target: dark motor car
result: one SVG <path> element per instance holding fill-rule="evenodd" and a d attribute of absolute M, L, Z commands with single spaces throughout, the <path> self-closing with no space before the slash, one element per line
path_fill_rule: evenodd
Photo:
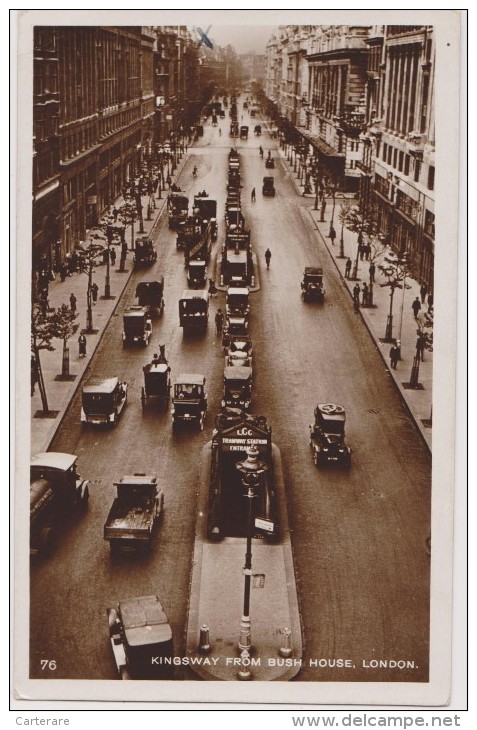
<path fill-rule="evenodd" d="M 275 196 L 274 178 L 270 176 L 266 176 L 263 178 L 262 193 L 265 196 Z"/>
<path fill-rule="evenodd" d="M 303 279 L 301 283 L 301 290 L 303 301 L 306 302 L 314 300 L 322 302 L 324 301 L 325 291 L 323 285 L 323 269 L 320 267 L 306 267 L 304 271 Z"/>
<path fill-rule="evenodd" d="M 172 412 L 172 419 L 173 429 L 180 422 L 198 422 L 201 430 L 203 430 L 205 416 L 207 409 L 207 394 L 205 390 L 206 379 L 202 374 L 190 373 L 182 373 L 176 379 L 174 385 L 174 390 Z"/>
<path fill-rule="evenodd" d="M 124 599 L 114 608 L 107 608 L 110 639 L 114 657 L 120 679 L 166 679 L 172 677 L 171 664 L 165 662 L 151 661 L 155 658 L 171 658 L 173 654 L 173 646 L 172 631 L 157 594 Z"/>
<path fill-rule="evenodd" d="M 188 271 L 187 276 L 188 286 L 193 289 L 203 289 L 207 282 L 207 269 L 206 262 L 202 260 L 190 260 L 188 266 Z"/>
<path fill-rule="evenodd" d="M 244 366 L 226 366 L 224 372 L 224 392 L 221 404 L 223 408 L 238 408 L 247 412 L 251 406 L 252 390 L 252 368 Z"/>
<path fill-rule="evenodd" d="M 82 395 L 81 422 L 87 424 L 110 424 L 115 426 L 119 417 L 122 412 L 127 401 L 128 383 L 120 381 L 118 377 L 110 377 L 108 378 L 92 378 L 83 386 Z"/>
<path fill-rule="evenodd" d="M 315 421 L 310 426 L 310 445 L 315 465 L 319 467 L 331 462 L 342 464 L 349 469 L 351 462 L 351 448 L 345 444 L 345 428 L 346 414 L 343 406 L 332 403 L 319 403 L 314 410 Z"/>

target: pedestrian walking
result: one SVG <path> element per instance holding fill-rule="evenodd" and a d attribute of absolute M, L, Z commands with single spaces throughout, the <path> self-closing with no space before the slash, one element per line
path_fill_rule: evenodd
<path fill-rule="evenodd" d="M 371 263 L 369 267 L 369 270 L 370 282 L 375 282 L 375 270 L 376 268 L 374 263 Z"/>
<path fill-rule="evenodd" d="M 349 256 L 348 258 L 345 265 L 345 278 L 350 278 L 352 263 L 351 259 Z"/>
<path fill-rule="evenodd" d="M 265 253 L 265 257 L 267 269 L 269 269 L 271 257 L 272 256 L 271 252 L 269 248 L 268 247 Z"/>
<path fill-rule="evenodd" d="M 111 247 L 110 252 L 110 260 L 112 265 L 115 266 L 116 258 L 116 251 L 114 247 Z"/>
<path fill-rule="evenodd" d="M 251 192 L 251 202 L 255 202 L 256 200 L 256 191 L 255 187 L 254 187 Z"/>
<path fill-rule="evenodd" d="M 336 238 L 336 232 L 333 226 L 331 226 L 330 229 L 329 237 L 331 241 L 332 245 L 334 245 L 334 242 Z"/>
<path fill-rule="evenodd" d="M 73 314 L 77 313 L 76 312 L 77 299 L 73 293 L 71 293 L 70 298 L 70 307 Z"/>
<path fill-rule="evenodd" d="M 97 301 L 98 293 L 99 288 L 98 285 L 94 282 L 91 286 L 91 291 L 93 303 L 94 305 Z"/>
<path fill-rule="evenodd" d="M 364 244 L 358 244 L 358 249 L 360 261 L 364 259 L 365 248 Z"/>
<path fill-rule="evenodd" d="M 423 284 L 420 289 L 421 300 L 422 304 L 424 304 L 426 300 L 427 292 L 427 286 L 424 284 Z"/>
<path fill-rule="evenodd" d="M 360 284 L 356 283 L 353 289 L 353 298 L 355 302 L 359 303 L 359 299 L 361 290 L 359 285 Z"/>
<path fill-rule="evenodd" d="M 415 300 L 412 303 L 412 309 L 414 314 L 414 318 L 416 319 L 418 315 L 421 308 L 421 303 L 419 299 L 420 298 L 416 296 Z"/>
<path fill-rule="evenodd" d="M 390 355 L 390 361 L 392 369 L 396 369 L 398 360 L 399 358 L 399 350 L 394 343 L 390 349 L 389 357 Z"/>
<path fill-rule="evenodd" d="M 222 333 L 224 319 L 224 315 L 221 309 L 222 308 L 219 308 L 216 313 L 215 317 L 216 333 L 219 337 Z"/>
<path fill-rule="evenodd" d="M 169 190 L 171 188 L 172 180 L 171 176 L 169 174 L 166 180 Z M 194 169 L 195 171 L 197 170 L 196 166 Z M 197 173 L 197 171 L 196 174 L 193 176 L 195 177 Z"/>
<path fill-rule="evenodd" d="M 69 274 L 68 273 L 68 267 L 65 261 L 61 264 L 60 271 L 60 278 L 61 282 L 64 282 L 66 278 Z"/>
<path fill-rule="evenodd" d="M 365 258 L 368 262 L 371 252 L 371 248 L 369 244 L 366 244 L 364 248 L 365 256 Z"/>
<path fill-rule="evenodd" d="M 364 307 L 368 307 L 369 292 L 368 287 L 368 285 L 365 281 L 362 286 L 362 306 Z"/>
<path fill-rule="evenodd" d="M 431 311 L 433 307 L 433 295 L 430 291 L 427 298 L 428 310 L 429 311 Z"/>
<path fill-rule="evenodd" d="M 418 361 L 424 362 L 425 339 L 425 337 L 421 334 L 419 334 L 417 338 L 416 345 L 416 354 Z"/>
<path fill-rule="evenodd" d="M 86 356 L 86 338 L 84 334 L 80 334 L 78 338 L 79 350 L 79 356 L 82 357 Z"/>

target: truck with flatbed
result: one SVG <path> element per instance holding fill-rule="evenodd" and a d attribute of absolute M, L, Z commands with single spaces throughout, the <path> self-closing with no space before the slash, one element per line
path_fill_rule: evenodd
<path fill-rule="evenodd" d="M 110 509 L 103 531 L 105 540 L 109 541 L 111 552 L 116 553 L 123 549 L 128 550 L 141 548 L 150 550 L 154 527 L 163 510 L 164 502 L 164 496 L 162 491 L 158 490 L 156 477 L 143 474 L 135 473 L 136 474 L 123 476 L 120 481 L 115 483 L 117 494 Z"/>

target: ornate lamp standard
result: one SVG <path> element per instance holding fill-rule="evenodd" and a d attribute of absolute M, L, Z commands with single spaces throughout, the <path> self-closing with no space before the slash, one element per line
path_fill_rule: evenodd
<path fill-rule="evenodd" d="M 253 517 L 254 513 L 252 501 L 255 497 L 255 491 L 260 483 L 261 476 L 269 469 L 266 463 L 259 460 L 259 451 L 257 447 L 253 445 L 246 449 L 247 458 L 243 461 L 236 464 L 236 468 L 242 475 L 242 483 L 246 490 L 245 496 L 248 500 L 247 533 L 245 563 L 243 571 L 245 578 L 243 612 L 240 628 L 240 635 L 238 645 L 240 651 L 250 651 L 251 647 L 250 591 L 252 572 L 252 547 Z"/>

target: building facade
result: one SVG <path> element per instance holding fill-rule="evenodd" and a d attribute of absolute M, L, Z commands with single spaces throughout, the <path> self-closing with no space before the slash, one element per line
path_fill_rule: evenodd
<path fill-rule="evenodd" d="M 432 289 L 434 249 L 434 187 L 435 163 L 434 82 L 435 52 L 432 26 L 284 26 L 267 42 L 265 92 L 274 115 L 301 156 L 313 155 L 314 165 L 333 187 L 358 194 L 362 214 L 375 219 L 381 233 L 396 253 L 407 254 L 412 263 L 414 275 Z"/>
<path fill-rule="evenodd" d="M 433 29 L 429 26 L 388 26 L 383 29 L 381 72 L 376 116 L 368 129 L 376 140 L 374 147 L 372 192 L 375 218 L 381 231 L 398 254 L 407 254 L 418 278 L 431 288 L 433 279 L 435 195 L 434 191 L 435 161 L 434 77 L 435 69 L 435 49 Z"/>
<path fill-rule="evenodd" d="M 96 224 L 103 210 L 119 195 L 124 184 L 139 171 L 142 156 L 152 143 L 154 100 L 152 84 L 153 40 L 141 27 L 71 27 L 35 27 L 34 80 L 34 101 L 33 230 L 33 260 L 34 268 L 46 257 L 52 268 L 56 268 L 85 236 L 87 230 Z"/>
<path fill-rule="evenodd" d="M 59 164 L 60 154 L 59 120 L 60 110 L 58 36 L 55 28 L 47 27 L 36 27 L 34 31 L 34 52 L 33 56 L 34 70 L 33 107 L 33 169 L 32 192 L 32 247 L 37 262 L 44 256 L 50 271 L 54 268 L 61 254 L 59 243 L 61 189 Z"/>
<path fill-rule="evenodd" d="M 197 45 L 186 26 L 162 26 L 151 28 L 151 32 L 154 36 L 154 84 L 155 106 L 154 131 L 156 145 L 163 145 L 171 136 L 191 127 L 195 121 L 200 110 L 200 95 L 198 85 L 198 54 Z"/>

